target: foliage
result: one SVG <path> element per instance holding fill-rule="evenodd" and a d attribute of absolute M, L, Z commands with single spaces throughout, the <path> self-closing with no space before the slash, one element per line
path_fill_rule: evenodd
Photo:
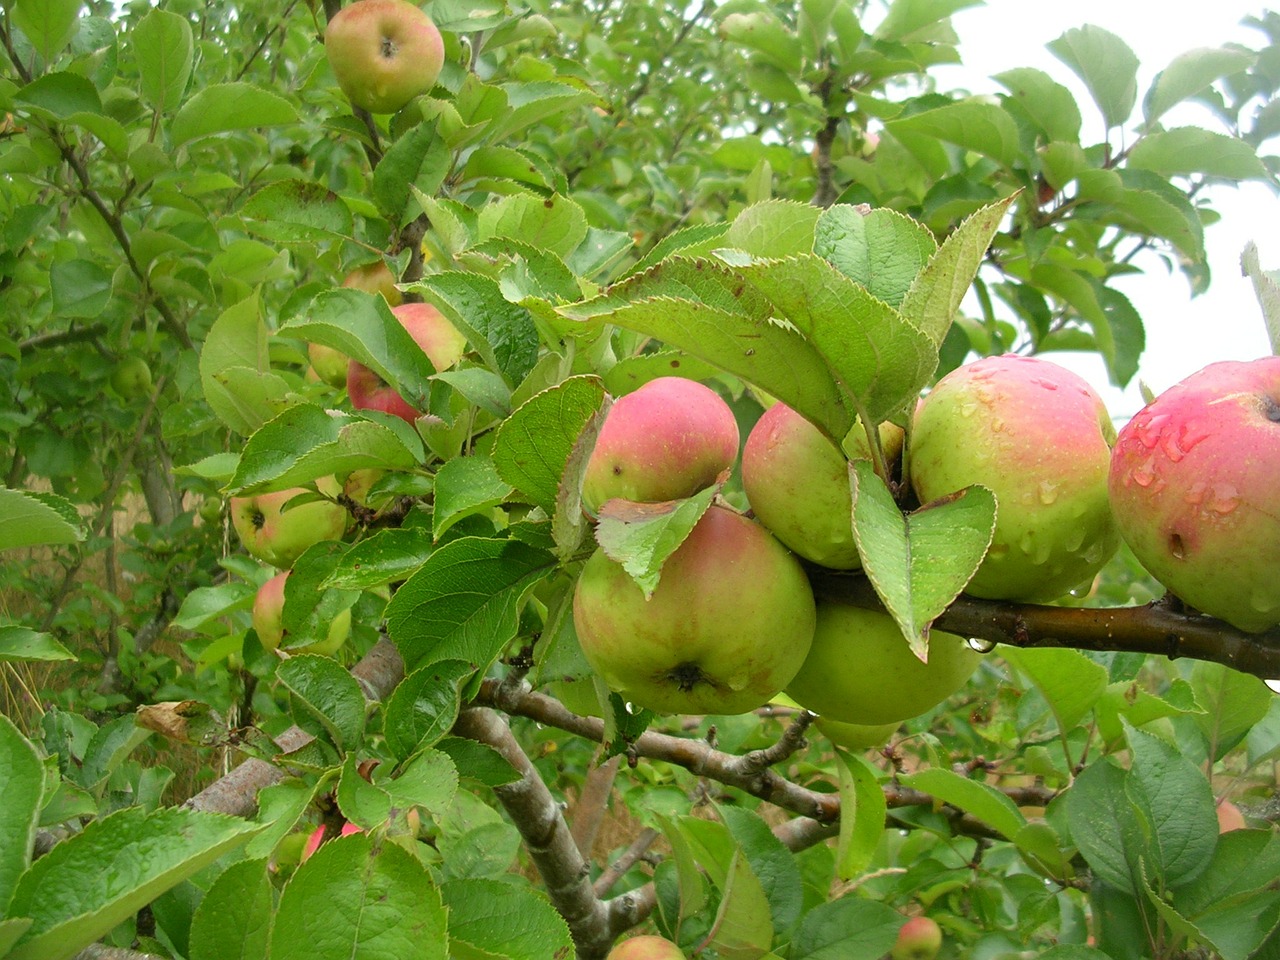
<path fill-rule="evenodd" d="M 1262 680 L 1276 645 L 1167 609 L 1136 610 L 1122 642 L 1086 608 L 1141 604 L 1159 588 L 1123 554 L 1084 601 L 1012 611 L 959 596 L 989 540 L 995 504 L 980 490 L 926 516 L 903 514 L 902 483 L 875 442 L 875 423 L 904 420 L 923 388 L 971 355 L 1096 350 L 1117 385 L 1138 373 L 1146 322 L 1114 285 L 1148 251 L 1204 288 L 1213 186 L 1280 174 L 1280 160 L 1260 152 L 1280 128 L 1280 16 L 1255 19 L 1259 48 L 1205 47 L 1174 59 L 1143 92 L 1125 41 L 1092 25 L 1068 31 L 1048 51 L 1085 83 L 1088 103 L 1036 66 L 1002 73 L 996 98 L 937 89 L 930 69 L 959 59 L 951 0 L 778 0 L 702 4 L 431 0 L 447 49 L 438 86 L 390 118 L 352 111 L 335 86 L 319 38 L 339 2 L 11 0 L 2 8 L 0 306 L 10 320 L 0 335 L 0 544 L 6 620 L 0 627 L 6 699 L 0 738 L 0 954 L 68 958 L 95 941 L 177 957 L 603 957 L 620 933 L 647 924 L 702 958 L 880 958 L 908 913 L 928 913 L 947 931 L 946 956 L 1270 958 L 1280 945 L 1280 842 L 1269 828 L 1218 834 L 1214 800 L 1270 790 L 1280 716 Z M 581 472 L 610 399 L 673 370 L 715 386 L 747 429 L 770 397 L 787 401 L 837 442 L 864 429 L 877 456 L 856 470 L 855 526 L 871 577 L 813 581 L 890 608 L 915 645 L 964 616 L 1017 617 L 1017 629 L 961 629 L 1002 646 L 954 701 L 904 724 L 884 751 L 853 755 L 811 732 L 809 715 L 778 707 L 738 717 L 672 719 L 628 711 L 585 667 L 570 613 L 574 580 L 597 535 L 580 511 Z M 336 497 L 353 516 L 349 535 L 305 552 L 290 576 L 295 635 L 349 607 L 354 639 L 339 658 L 265 653 L 249 625 L 254 591 L 273 573 L 236 548 L 223 500 L 363 472 L 370 488 Z M 340 286 L 349 271 L 378 260 L 464 332 L 470 352 L 454 369 L 436 371 L 377 296 Z M 307 373 L 307 343 L 327 345 L 368 365 L 426 413 L 414 424 L 366 411 Z M 639 519 L 603 518 L 598 534 L 652 578 L 711 501 L 709 494 Z M 1177 104 L 1208 104 L 1219 129 L 1177 125 Z M 301 840 L 319 824 L 334 838 L 304 862 Z M 1276 277 L 1248 265 L 1269 314 Z M 1082 138 L 1091 114 L 1102 117 L 1105 140 Z M 717 493 L 744 505 L 733 476 Z"/>

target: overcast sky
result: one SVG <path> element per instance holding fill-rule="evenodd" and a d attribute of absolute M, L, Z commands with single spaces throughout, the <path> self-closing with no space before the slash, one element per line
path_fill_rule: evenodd
<path fill-rule="evenodd" d="M 984 6 L 960 11 L 952 19 L 961 41 L 965 70 L 938 74 L 943 85 L 959 85 L 978 93 L 1004 90 L 988 77 L 1015 66 L 1036 66 L 1073 89 L 1085 118 L 1085 136 L 1102 137 L 1102 123 L 1086 92 L 1067 67 L 1044 48 L 1069 28 L 1093 23 L 1123 37 L 1139 58 L 1139 105 L 1152 79 L 1173 57 L 1187 50 L 1236 42 L 1257 50 L 1266 40 L 1263 34 L 1240 25 L 1245 16 L 1261 14 L 1268 4 L 1235 0 L 1177 4 L 1160 0 L 990 0 Z M 1213 281 L 1208 292 L 1193 300 L 1181 274 L 1169 275 L 1154 257 L 1143 263 L 1147 275 L 1116 281 L 1115 286 L 1129 296 L 1145 320 L 1148 345 L 1138 374 L 1158 393 L 1212 360 L 1251 359 L 1271 352 L 1250 282 L 1240 274 L 1239 259 L 1246 242 L 1256 242 L 1264 269 L 1280 269 L 1280 199 L 1265 185 L 1251 182 L 1238 189 L 1220 188 L 1210 194 L 1223 220 L 1205 230 Z M 1142 406 L 1135 380 L 1128 391 L 1105 390 L 1110 409 L 1122 421 Z M 1204 108 L 1188 106 L 1166 116 L 1165 125 L 1194 123 L 1221 130 Z M 1101 390 L 1108 385 L 1101 361 L 1084 358 L 1068 363 Z M 1280 138 L 1265 144 L 1263 152 L 1280 153 Z"/>

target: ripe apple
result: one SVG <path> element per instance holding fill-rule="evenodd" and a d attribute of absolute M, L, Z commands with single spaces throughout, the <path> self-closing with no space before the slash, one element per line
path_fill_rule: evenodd
<path fill-rule="evenodd" d="M 765 411 L 749 434 L 742 453 L 742 484 L 754 514 L 779 540 L 802 557 L 824 567 L 843 570 L 859 569 L 862 563 L 852 534 L 852 504 L 846 455 L 815 426 L 784 403 L 775 403 Z M 880 442 L 888 459 L 896 459 L 902 448 L 902 429 L 886 422 L 879 427 Z M 860 424 L 850 436 L 850 458 L 868 458 L 871 452 Z"/>
<path fill-rule="evenodd" d="M 357 0 L 343 8 L 329 21 L 325 34 L 326 55 L 337 82 L 352 104 L 374 113 L 395 113 L 416 96 L 430 90 L 439 74 L 444 61 L 444 48 L 441 35 L 428 15 L 408 0 Z"/>
<path fill-rule="evenodd" d="M 283 616 L 285 601 L 285 583 L 291 571 L 286 570 L 273 576 L 262 585 L 256 594 L 251 614 L 253 626 L 263 647 L 269 652 L 277 650 L 284 639 Z M 350 609 L 345 609 L 335 617 L 330 626 L 325 640 L 289 650 L 290 653 L 307 653 L 331 656 L 345 643 L 350 633 L 351 617 Z"/>
<path fill-rule="evenodd" d="M 769 701 L 792 679 L 807 654 L 814 629 L 814 599 L 800 563 L 759 524 L 724 507 L 712 506 L 663 566 L 660 582 L 649 600 L 622 567 L 599 550 L 587 561 L 574 592 L 574 622 L 587 663 L 625 700 L 660 713 L 733 714 L 747 712 Z"/>
<path fill-rule="evenodd" d="M 1216 805 L 1216 813 L 1220 834 L 1241 829 L 1247 829 L 1248 825 L 1243 814 L 1237 805 L 1228 800 L 1223 800 Z"/>
<path fill-rule="evenodd" d="M 405 329 L 426 354 L 437 371 L 445 370 L 457 363 L 466 349 L 466 339 L 449 320 L 432 305 L 414 302 L 393 307 L 393 313 Z M 422 414 L 373 371 L 352 359 L 347 367 L 347 390 L 354 408 L 375 410 L 395 415 L 411 423 Z"/>
<path fill-rule="evenodd" d="M 404 299 L 396 285 L 396 279 L 383 260 L 379 259 L 355 268 L 349 272 L 341 285 L 345 288 L 357 289 L 372 294 L 381 294 L 392 308 L 400 305 Z M 322 381 L 340 389 L 346 385 L 349 357 L 335 348 L 311 342 L 308 346 L 308 355 L 311 368 Z"/>
<path fill-rule="evenodd" d="M 921 916 L 909 919 L 900 929 L 897 940 L 890 953 L 892 960 L 933 960 L 941 948 L 943 936 L 940 926 L 930 918 Z"/>
<path fill-rule="evenodd" d="M 1197 609 L 1251 633 L 1280 625 L 1280 448 L 1280 356 L 1245 362 L 1228 361 L 1211 364 L 1163 393 L 1131 419 L 1119 435 L 1112 458 L 1109 482 L 1112 506 L 1122 535 L 1144 567 L 1176 596 Z"/>
<path fill-rule="evenodd" d="M 309 835 L 301 853 L 300 861 L 305 861 L 316 852 L 324 841 L 326 831 L 324 825 L 318 827 Z M 346 836 L 361 832 L 360 827 L 353 823 L 345 822 L 340 831 L 340 836 Z"/>
<path fill-rule="evenodd" d="M 997 497 L 997 520 L 991 549 L 965 591 L 982 598 L 1040 602 L 1056 599 L 1095 576 L 1119 546 L 1119 537 L 1107 498 L 1107 472 L 1115 433 L 1101 397 L 1079 376 L 1055 364 L 1036 358 L 1007 355 L 987 358 L 956 369 L 941 379 L 916 409 L 910 452 L 910 477 L 920 502 L 927 503 L 975 483 L 989 487 Z"/>
<path fill-rule="evenodd" d="M 583 507 L 592 517 L 608 499 L 619 498 L 640 502 L 658 502 L 688 497 L 713 484 L 721 472 L 731 467 L 737 455 L 739 432 L 732 410 L 714 390 L 698 382 L 680 377 L 660 377 L 619 398 L 608 412 L 585 470 L 582 494 Z"/>
<path fill-rule="evenodd" d="M 606 960 L 686 960 L 686 956 L 675 943 L 659 936 L 648 935 L 632 937 L 617 944 L 609 953 Z"/>
<path fill-rule="evenodd" d="M 960 636 L 935 630 L 930 632 L 927 664 L 915 657 L 895 621 L 887 613 L 858 607 L 843 601 L 823 598 L 817 605 L 817 621 L 812 646 L 799 672 L 786 687 L 786 693 L 799 704 L 829 721 L 866 725 L 895 724 L 928 711 L 963 686 L 977 667 L 981 657 Z"/>
<path fill-rule="evenodd" d="M 137 355 L 129 355 L 122 358 L 115 366 L 111 373 L 110 384 L 113 390 L 123 399 L 138 399 L 149 396 L 153 388 L 152 373 L 145 359 Z"/>
<path fill-rule="evenodd" d="M 277 492 L 230 498 L 230 512 L 232 523 L 244 547 L 252 556 L 283 569 L 289 568 L 306 549 L 323 540 L 340 539 L 345 531 L 348 519 L 346 511 L 337 503 L 327 500 L 311 501 L 285 511 L 284 507 L 293 498 L 308 491 L 300 486 Z M 322 493 L 336 497 L 340 489 L 333 477 L 317 480 L 317 486 Z"/>

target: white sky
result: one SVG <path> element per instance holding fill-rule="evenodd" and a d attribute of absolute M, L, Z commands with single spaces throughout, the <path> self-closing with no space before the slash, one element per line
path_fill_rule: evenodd
<path fill-rule="evenodd" d="M 1105 370 L 1097 358 L 1059 354 L 1048 355 L 1085 376 L 1105 397 L 1118 422 L 1126 419 L 1142 405 L 1136 385 L 1139 377 L 1158 393 L 1211 361 L 1231 359 L 1246 360 L 1270 354 L 1265 328 L 1249 281 L 1240 273 L 1240 254 L 1250 239 L 1257 244 L 1263 269 L 1280 269 L 1280 200 L 1266 185 L 1251 182 L 1237 189 L 1219 188 L 1209 194 L 1223 220 L 1206 229 L 1206 245 L 1213 277 L 1209 291 L 1194 300 L 1181 273 L 1168 274 L 1157 258 L 1138 261 L 1149 274 L 1117 281 L 1113 284 L 1131 299 L 1146 323 L 1147 343 L 1138 376 L 1124 393 L 1109 386 Z M 953 17 L 966 67 L 936 71 L 942 87 L 962 86 L 977 94 L 1004 90 L 988 77 L 1017 66 L 1036 66 L 1073 89 L 1085 120 L 1086 143 L 1100 140 L 1103 126 L 1087 93 L 1071 71 L 1044 47 L 1072 27 L 1093 23 L 1123 37 L 1140 60 L 1138 107 L 1155 74 L 1177 55 L 1191 49 L 1237 42 L 1257 50 L 1265 41 L 1265 34 L 1239 25 L 1244 16 L 1259 15 L 1268 5 L 1265 1 L 1216 0 L 1206 3 L 1171 3 L 1166 0 L 987 0 L 985 6 L 962 10 Z M 1165 115 L 1165 126 L 1194 124 L 1222 130 L 1205 108 L 1187 105 Z M 1280 140 L 1271 140 L 1262 151 L 1280 153 Z"/>

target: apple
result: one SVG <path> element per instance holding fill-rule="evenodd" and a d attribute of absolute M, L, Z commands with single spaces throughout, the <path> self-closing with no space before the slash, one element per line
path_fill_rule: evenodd
<path fill-rule="evenodd" d="M 993 540 L 984 560 L 965 591 L 981 598 L 1039 602 L 1055 600 L 1093 578 L 1116 551 L 1120 541 L 1107 496 L 1107 475 L 1115 432 L 1101 397 L 1081 377 L 1049 361 L 1015 355 L 988 358 L 960 367 L 943 377 L 917 407 L 910 445 L 910 477 L 920 503 L 927 503 L 977 483 L 995 492 L 998 512 Z"/>
<path fill-rule="evenodd" d="M 741 471 L 743 487 L 755 516 L 790 549 L 811 562 L 833 569 L 848 570 L 860 568 L 861 560 L 852 534 L 852 504 L 846 455 L 814 425 L 784 403 L 775 403 L 760 417 L 743 446 Z M 902 448 L 902 429 L 886 422 L 879 427 L 880 442 L 887 458 L 895 460 Z M 865 433 L 859 423 L 846 441 L 850 458 L 869 458 L 871 454 Z"/>
<path fill-rule="evenodd" d="M 898 938 L 890 952 L 891 960 L 933 960 L 941 948 L 943 936 L 940 926 L 930 918 L 921 916 L 909 919 L 899 930 Z"/>
<path fill-rule="evenodd" d="M 796 673 L 808 652 L 814 629 L 814 598 L 800 563 L 762 526 L 728 508 L 712 505 L 664 564 L 658 585 L 649 600 L 623 567 L 598 549 L 586 563 L 575 589 L 573 615 L 581 646 L 591 668 L 625 700 L 659 713 L 736 714 L 753 710 L 781 691 Z"/>
<path fill-rule="evenodd" d="M 302 850 L 300 860 L 305 861 L 317 851 L 325 839 L 326 828 L 322 824 L 314 830 L 308 837 Z M 339 836 L 346 836 L 361 832 L 360 827 L 353 823 L 347 821 L 341 828 Z"/>
<path fill-rule="evenodd" d="M 679 377 L 661 377 L 646 383 L 615 401 L 607 414 L 585 470 L 582 492 L 583 508 L 593 517 L 608 499 L 619 498 L 639 502 L 658 502 L 688 497 L 713 484 L 721 473 L 731 467 L 737 455 L 739 432 L 732 410 L 714 390 L 696 381 Z"/>
<path fill-rule="evenodd" d="M 353 105 L 376 114 L 397 112 L 416 96 L 430 90 L 439 74 L 444 60 L 444 48 L 441 35 L 428 15 L 408 0 L 356 0 L 340 10 L 328 23 L 324 40 L 327 58 L 339 86 Z"/>
<path fill-rule="evenodd" d="M 660 936 L 646 935 L 632 937 L 621 942 L 614 947 L 607 956 L 606 960 L 686 960 L 686 956 L 676 944 Z"/>
<path fill-rule="evenodd" d="M 865 750 L 882 746 L 899 729 L 899 722 L 891 722 L 871 725 L 842 722 L 819 716 L 813 724 L 834 744 L 853 750 Z"/>
<path fill-rule="evenodd" d="M 1229 800 L 1223 800 L 1216 805 L 1216 813 L 1220 834 L 1241 829 L 1246 829 L 1248 825 L 1239 807 Z"/>
<path fill-rule="evenodd" d="M 276 492 L 230 498 L 230 512 L 232 523 L 244 547 L 252 556 L 283 569 L 291 567 L 294 561 L 310 546 L 324 540 L 340 539 L 345 532 L 348 518 L 346 511 L 338 504 L 329 500 L 316 500 L 285 510 L 286 504 L 295 497 L 308 492 L 305 488 L 296 487 Z M 329 496 L 336 496 L 340 488 L 332 477 L 317 480 L 317 489 Z"/>
<path fill-rule="evenodd" d="M 345 386 L 350 357 L 333 347 L 313 342 L 308 344 L 308 357 L 310 369 L 317 379 L 331 386 L 340 388 Z"/>
<path fill-rule="evenodd" d="M 437 371 L 445 370 L 457 363 L 466 350 L 466 339 L 449 320 L 432 305 L 415 302 L 393 307 L 392 311 L 401 324 L 427 356 Z M 375 410 L 395 415 L 411 423 L 422 414 L 373 371 L 352 359 L 348 364 L 347 389 L 351 402 L 356 409 Z"/>
<path fill-rule="evenodd" d="M 1109 481 L 1111 501 L 1120 532 L 1142 565 L 1174 594 L 1192 607 L 1248 632 L 1263 631 L 1280 624 L 1280 454 L 1280 356 L 1245 362 L 1230 361 L 1211 364 L 1166 391 L 1132 418 L 1121 431 L 1113 453 Z"/>
<path fill-rule="evenodd" d="M 283 616 L 285 601 L 285 584 L 290 572 L 286 570 L 268 579 L 259 589 L 255 597 L 251 614 L 253 626 L 263 647 L 269 652 L 277 650 L 284 639 Z M 290 654 L 305 653 L 332 656 L 346 641 L 350 633 L 351 619 L 350 609 L 345 609 L 336 616 L 330 625 L 326 639 L 312 644 L 290 649 Z"/>
<path fill-rule="evenodd" d="M 391 307 L 402 304 L 403 298 L 396 284 L 396 278 L 383 260 L 379 259 L 355 268 L 348 273 L 341 285 L 345 288 L 357 289 L 372 294 L 381 294 Z M 335 348 L 311 342 L 308 346 L 308 355 L 311 367 L 320 380 L 332 386 L 340 388 L 346 386 L 349 359 L 345 354 Z"/>
<path fill-rule="evenodd" d="M 110 386 L 123 399 L 138 399 L 149 396 L 153 388 L 152 372 L 145 359 L 137 355 L 129 355 L 122 358 L 114 367 L 110 376 Z"/>
<path fill-rule="evenodd" d="M 885 612 L 861 608 L 844 601 L 823 598 L 817 605 L 817 623 L 810 651 L 798 673 L 786 687 L 786 693 L 799 704 L 829 721 L 872 726 L 899 722 L 925 713 L 963 686 L 978 666 L 981 657 L 960 636 L 935 630 L 930 632 L 927 664 L 917 659 L 895 621 Z"/>

